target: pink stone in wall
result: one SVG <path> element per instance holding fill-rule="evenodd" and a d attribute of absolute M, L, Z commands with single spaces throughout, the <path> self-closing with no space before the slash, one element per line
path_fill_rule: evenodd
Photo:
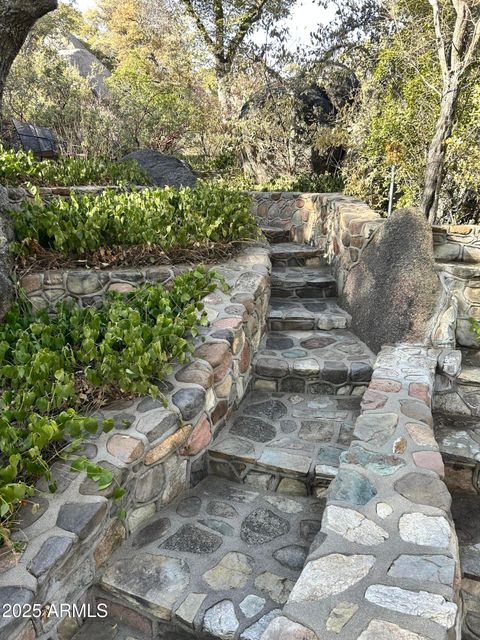
<path fill-rule="evenodd" d="M 420 383 L 411 383 L 409 386 L 409 395 L 423 401 L 429 406 L 431 405 L 431 398 L 428 385 Z"/>
<path fill-rule="evenodd" d="M 224 360 L 214 371 L 214 381 L 219 382 L 223 380 L 230 369 L 232 365 L 233 357 L 230 353 L 225 356 Z"/>
<path fill-rule="evenodd" d="M 412 454 L 413 459 L 416 465 L 422 468 L 429 469 L 435 472 L 441 477 L 443 478 L 445 474 L 445 471 L 442 457 L 440 453 L 431 451 L 420 451 Z"/>
<path fill-rule="evenodd" d="M 31 622 L 32 621 L 28 621 L 26 625 L 22 630 L 17 632 L 19 634 L 16 636 L 17 640 L 35 640 L 36 636 L 35 630 Z"/>
<path fill-rule="evenodd" d="M 240 372 L 245 373 L 248 369 L 250 365 L 251 353 L 250 346 L 248 342 L 246 341 L 243 349 L 240 356 Z"/>
<path fill-rule="evenodd" d="M 195 455 L 207 447 L 211 440 L 211 434 L 210 423 L 206 414 L 204 414 L 199 420 L 187 442 L 180 452 L 184 456 L 191 456 Z"/>
<path fill-rule="evenodd" d="M 222 364 L 224 360 L 230 353 L 230 348 L 228 344 L 224 343 L 209 343 L 207 342 L 198 348 L 195 352 L 195 356 L 206 361 L 214 368 Z"/>
<path fill-rule="evenodd" d="M 21 279 L 20 283 L 27 293 L 31 293 L 40 289 L 41 287 L 41 274 L 34 274 L 25 276 Z"/>
<path fill-rule="evenodd" d="M 148 618 L 122 604 L 116 603 L 110 600 L 106 600 L 102 598 L 96 598 L 97 605 L 100 603 L 106 605 L 109 619 L 117 620 L 146 634 L 151 637 L 152 632 L 152 623 Z"/>
<path fill-rule="evenodd" d="M 213 323 L 213 326 L 217 328 L 229 328 L 236 329 L 241 327 L 243 323 L 242 318 L 234 317 L 229 318 L 225 318 L 218 320 Z"/>
<path fill-rule="evenodd" d="M 388 398 L 382 394 L 367 389 L 363 396 L 361 405 L 364 410 L 373 410 L 381 408 L 386 404 Z"/>
<path fill-rule="evenodd" d="M 350 221 L 349 226 L 349 230 L 352 236 L 353 235 L 361 235 L 363 231 L 363 227 L 366 221 L 362 219 L 355 219 Z"/>
<path fill-rule="evenodd" d="M 398 381 L 385 379 L 373 379 L 369 385 L 369 390 L 376 390 L 385 392 L 390 393 L 396 393 L 400 391 L 403 385 Z"/>

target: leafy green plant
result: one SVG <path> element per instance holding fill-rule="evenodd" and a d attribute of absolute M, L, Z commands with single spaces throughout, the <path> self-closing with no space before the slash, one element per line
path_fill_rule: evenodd
<path fill-rule="evenodd" d="M 35 481 L 41 477 L 51 481 L 50 462 L 59 457 L 71 458 L 86 435 L 113 429 L 112 421 L 104 420 L 101 425 L 93 416 L 81 414 L 85 408 L 125 394 L 150 394 L 155 397 L 160 395 L 159 386 L 163 377 L 172 371 L 174 362 L 185 363 L 193 350 L 192 337 L 198 334 L 198 326 L 208 324 L 201 299 L 216 288 L 219 278 L 216 273 L 200 266 L 177 277 L 169 292 L 160 285 L 143 286 L 125 296 L 113 291 L 101 308 L 79 308 L 72 305 L 58 304 L 55 315 L 50 316 L 44 311 L 33 312 L 28 302 L 18 302 L 10 309 L 0 327 L 0 523 L 0 544 L 7 539 L 9 522 L 21 502 L 35 493 Z M 74 459 L 72 468 L 97 481 L 100 489 L 106 488 L 114 479 L 110 472 L 80 456 Z M 112 494 L 118 499 L 124 493 L 118 486 Z M 49 488 L 53 492 L 56 486 L 52 481 Z"/>
<path fill-rule="evenodd" d="M 309 174 L 301 174 L 293 177 L 289 176 L 282 176 L 263 184 L 257 186 L 254 190 L 265 191 L 278 191 L 293 192 L 316 193 L 322 193 L 341 192 L 344 188 L 344 183 L 341 176 L 326 173 L 321 175 Z"/>
<path fill-rule="evenodd" d="M 166 252 L 175 248 L 187 248 L 199 243 L 229 243 L 259 236 L 256 221 L 251 211 L 251 198 L 247 195 L 218 186 L 211 186 L 201 183 L 194 189 L 184 188 L 177 190 L 171 188 L 136 191 L 120 193 L 108 189 L 98 196 L 55 198 L 45 204 L 38 196 L 35 201 L 26 203 L 21 211 L 11 213 L 14 219 L 17 238 L 27 248 L 33 244 L 59 252 L 65 256 L 74 255 L 81 256 L 107 246 L 151 244 L 159 246 Z"/>
<path fill-rule="evenodd" d="M 470 327 L 471 331 L 476 335 L 476 339 L 480 341 L 480 321 L 472 317 L 469 318 Z"/>
<path fill-rule="evenodd" d="M 27 183 L 39 186 L 70 186 L 93 185 L 123 185 L 127 184 L 146 185 L 150 182 L 148 176 L 135 161 L 130 160 L 119 162 L 114 162 L 99 158 L 61 158 L 57 160 L 36 160 L 31 152 L 18 151 L 5 149 L 0 146 L 0 183 L 17 185 Z"/>
<path fill-rule="evenodd" d="M 301 174 L 294 176 L 280 176 L 267 182 L 261 183 L 257 183 L 252 180 L 239 175 L 235 175 L 212 180 L 212 184 L 219 184 L 231 189 L 240 189 L 248 191 L 285 192 L 324 193 L 341 192 L 344 188 L 344 179 L 339 175 L 334 175 L 327 173 L 319 175 L 309 174 Z"/>

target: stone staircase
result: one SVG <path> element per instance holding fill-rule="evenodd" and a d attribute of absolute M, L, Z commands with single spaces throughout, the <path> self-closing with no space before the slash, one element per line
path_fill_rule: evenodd
<path fill-rule="evenodd" d="M 327 487 L 337 472 L 340 454 L 347 449 L 353 437 L 354 423 L 359 414 L 361 397 L 372 374 L 374 355 L 348 328 L 350 317 L 336 304 L 336 285 L 317 248 L 288 242 L 285 232 L 276 228 L 263 230 L 272 243 L 272 295 L 268 321 L 269 329 L 255 358 L 250 392 L 208 449 L 205 478 L 145 524 L 112 557 L 102 574 L 96 593 L 97 602 L 108 602 L 109 622 L 91 621 L 79 631 L 74 640 L 93 637 L 120 640 L 215 638 L 227 640 L 259 640 L 274 617 L 279 616 L 314 544 L 319 545 L 323 534 L 319 534 Z"/>

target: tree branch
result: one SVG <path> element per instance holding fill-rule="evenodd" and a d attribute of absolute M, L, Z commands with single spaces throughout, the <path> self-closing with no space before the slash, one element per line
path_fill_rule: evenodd
<path fill-rule="evenodd" d="M 249 9 L 240 25 L 236 34 L 232 39 L 229 44 L 225 58 L 227 64 L 231 65 L 238 49 L 244 40 L 250 28 L 260 19 L 267 0 L 257 0 L 253 6 Z"/>
<path fill-rule="evenodd" d="M 215 18 L 215 22 L 216 40 L 215 45 L 217 52 L 217 57 L 223 61 L 225 58 L 225 24 L 224 15 L 223 4 L 222 0 L 213 0 L 213 9 Z"/>
<path fill-rule="evenodd" d="M 476 21 L 472 38 L 466 52 L 463 60 L 462 71 L 463 72 L 471 65 L 474 60 L 475 54 L 480 43 L 480 19 Z"/>
<path fill-rule="evenodd" d="M 200 17 L 195 10 L 192 0 L 181 0 L 181 1 L 185 7 L 187 13 L 195 22 L 205 42 L 215 56 L 215 44 L 208 32 L 205 26 Z"/>
<path fill-rule="evenodd" d="M 463 0 L 451 0 L 456 13 L 456 19 L 452 38 L 451 65 L 452 69 L 455 69 L 459 67 L 461 63 L 461 59 L 463 51 L 465 34 L 467 25 L 468 9 L 466 2 Z"/>
<path fill-rule="evenodd" d="M 433 17 L 437 47 L 437 52 L 439 59 L 443 80 L 445 85 L 448 85 L 449 73 L 445 43 L 442 31 L 440 19 L 440 10 L 438 0 L 428 0 L 432 7 Z"/>

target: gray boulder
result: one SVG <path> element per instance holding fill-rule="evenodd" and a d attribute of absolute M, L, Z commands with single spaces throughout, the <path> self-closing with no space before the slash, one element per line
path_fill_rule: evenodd
<path fill-rule="evenodd" d="M 110 77 L 111 73 L 99 59 L 85 46 L 83 42 L 70 33 L 66 38 L 65 47 L 57 50 L 58 55 L 70 65 L 76 68 L 79 74 L 82 78 L 86 79 L 93 92 L 100 98 L 108 98 L 109 92 L 105 80 Z"/>
<path fill-rule="evenodd" d="M 145 149 L 139 149 L 125 156 L 122 160 L 135 160 L 150 177 L 153 184 L 157 186 L 171 186 L 176 188 L 183 187 L 195 187 L 196 182 L 196 178 L 193 172 L 185 162 L 173 156 L 161 153 L 155 150 Z"/>
<path fill-rule="evenodd" d="M 362 253 L 358 262 L 348 274 L 342 296 L 342 302 L 353 318 L 352 329 L 373 351 L 378 352 L 383 345 L 404 342 L 414 342 L 428 344 L 433 324 L 438 314 L 443 290 L 435 269 L 433 250 L 432 229 L 420 211 L 415 209 L 397 210 L 379 227 Z"/>

